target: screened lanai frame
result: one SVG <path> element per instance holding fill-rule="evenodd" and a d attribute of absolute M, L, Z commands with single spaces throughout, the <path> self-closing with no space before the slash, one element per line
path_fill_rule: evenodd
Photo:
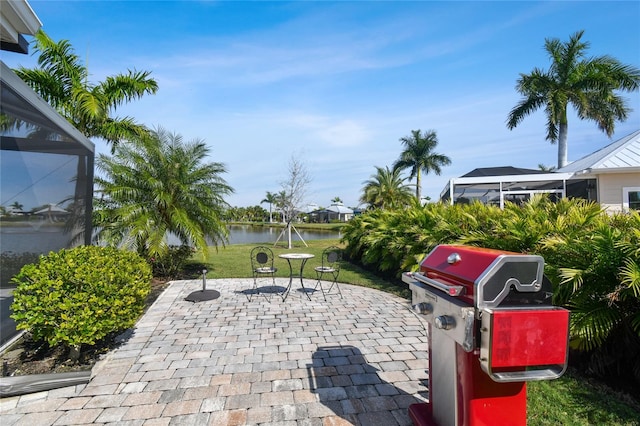
<path fill-rule="evenodd" d="M 3 266 L 0 278 L 0 285 L 7 285 L 10 278 L 22 264 L 32 261 L 35 255 L 83 244 L 91 244 L 91 226 L 95 148 L 93 143 L 75 128 L 19 78 L 7 65 L 0 61 L 0 198 L 1 213 L 0 217 L 0 248 Z"/>
<path fill-rule="evenodd" d="M 596 187 L 596 179 L 586 179 L 582 177 L 576 177 L 574 173 L 542 173 L 533 174 L 467 177 L 452 178 L 440 195 L 440 200 L 451 204 L 472 202 L 476 200 L 488 204 L 497 205 L 502 209 L 507 201 L 518 203 L 524 202 L 536 194 L 547 194 L 553 199 L 572 197 L 597 200 Z"/>

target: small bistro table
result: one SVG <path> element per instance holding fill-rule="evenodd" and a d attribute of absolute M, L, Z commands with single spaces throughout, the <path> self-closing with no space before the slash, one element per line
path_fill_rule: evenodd
<path fill-rule="evenodd" d="M 288 263 L 290 271 L 290 277 L 289 283 L 282 295 L 283 301 L 285 301 L 288 295 L 291 290 L 294 278 L 299 278 L 303 290 L 309 300 L 311 299 L 308 293 L 305 288 L 303 280 L 303 272 L 306 262 L 315 256 L 313 254 L 303 253 L 285 253 L 278 255 L 279 258 L 286 259 Z M 301 260 L 299 272 L 298 274 L 294 273 L 294 269 L 292 263 L 295 260 Z"/>

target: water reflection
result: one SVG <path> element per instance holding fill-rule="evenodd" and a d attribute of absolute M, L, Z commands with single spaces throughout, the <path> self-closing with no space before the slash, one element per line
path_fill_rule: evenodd
<path fill-rule="evenodd" d="M 250 225 L 228 225 L 229 233 L 229 244 L 267 243 L 274 243 L 278 238 L 282 231 L 281 227 L 256 226 Z M 317 230 L 297 229 L 304 240 L 333 239 L 342 237 L 340 231 L 326 230 Z M 300 239 L 296 233 L 292 231 L 292 241 L 299 241 Z M 280 238 L 281 241 L 286 241 L 287 236 L 285 235 Z"/>

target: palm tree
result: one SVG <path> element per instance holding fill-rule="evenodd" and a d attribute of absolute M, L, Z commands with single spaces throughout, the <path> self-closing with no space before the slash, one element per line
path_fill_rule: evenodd
<path fill-rule="evenodd" d="M 331 201 L 333 203 L 338 204 L 336 203 L 341 203 L 343 202 L 341 198 L 338 196 L 334 197 Z"/>
<path fill-rule="evenodd" d="M 547 122 L 547 139 L 552 143 L 558 143 L 558 169 L 567 165 L 567 141 L 568 129 L 567 110 L 570 103 L 576 110 L 579 118 L 595 121 L 599 128 L 610 137 L 614 132 L 614 121 L 625 121 L 630 110 L 625 99 L 618 95 L 616 91 L 636 91 L 640 84 L 640 70 L 630 65 L 625 65 L 610 56 L 603 56 L 584 59 L 590 43 L 581 41 L 584 31 L 578 31 L 565 43 L 557 39 L 545 39 L 545 48 L 552 62 L 548 72 L 535 67 L 530 74 L 521 74 L 515 89 L 524 97 L 509 113 L 507 127 L 512 130 L 528 115 L 544 106 Z"/>
<path fill-rule="evenodd" d="M 376 173 L 372 175 L 370 179 L 364 182 L 363 192 L 360 201 L 369 204 L 370 208 L 390 209 L 405 206 L 409 204 L 412 197 L 412 193 L 410 187 L 404 183 L 405 179 L 400 177 L 400 169 L 395 169 L 391 170 L 387 167 L 383 168 L 376 166 Z"/>
<path fill-rule="evenodd" d="M 129 70 L 127 74 L 119 74 L 107 77 L 104 81 L 96 84 L 88 83 L 89 70 L 80 60 L 67 40 L 55 42 L 43 31 L 39 30 L 35 35 L 33 43 L 35 52 L 39 52 L 38 67 L 33 69 L 21 67 L 13 71 L 75 127 L 88 138 L 99 137 L 112 144 L 112 149 L 122 140 L 140 136 L 146 131 L 145 127 L 136 123 L 129 117 L 120 118 L 112 116 L 118 106 L 147 94 L 155 94 L 158 88 L 156 81 L 149 77 L 150 72 L 141 72 Z"/>
<path fill-rule="evenodd" d="M 278 199 L 277 195 L 268 191 L 267 190 L 266 197 L 261 201 L 261 205 L 263 203 L 268 203 L 270 207 L 269 210 L 269 223 L 273 223 L 272 214 L 272 207 L 278 200 Z"/>
<path fill-rule="evenodd" d="M 283 223 L 287 222 L 287 219 L 285 213 L 287 202 L 287 196 L 286 191 L 283 190 L 273 195 L 275 195 L 276 202 L 275 200 L 276 209 L 280 212 L 280 218 Z"/>
<path fill-rule="evenodd" d="M 426 174 L 433 172 L 440 176 L 441 172 L 441 166 L 445 166 L 451 164 L 451 160 L 447 156 L 433 152 L 438 143 L 436 132 L 432 130 L 423 133 L 419 130 L 411 130 L 411 136 L 406 136 L 399 139 L 405 147 L 399 158 L 394 164 L 394 170 L 399 170 L 410 169 L 410 178 L 416 177 L 416 199 L 421 201 L 421 174 L 423 170 Z"/>
<path fill-rule="evenodd" d="M 194 246 L 205 255 L 210 242 L 216 246 L 227 241 L 227 229 L 222 220 L 222 216 L 227 206 L 224 197 L 234 192 L 221 176 L 227 170 L 222 163 L 215 162 L 203 163 L 210 151 L 202 140 L 184 143 L 181 136 L 158 128 L 147 136 L 132 142 L 124 141 L 115 147 L 113 157 L 100 155 L 96 166 L 104 172 L 104 177 L 96 178 L 97 192 L 101 197 L 95 201 L 95 225 L 99 232 L 98 238 L 108 243 L 133 247 L 142 255 L 151 256 L 164 253 L 167 248 L 166 237 L 168 233 L 176 234 L 182 244 Z"/>

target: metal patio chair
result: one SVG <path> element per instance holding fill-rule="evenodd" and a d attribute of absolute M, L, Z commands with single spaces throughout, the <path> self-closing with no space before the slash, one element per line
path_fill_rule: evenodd
<path fill-rule="evenodd" d="M 274 256 L 272 250 L 265 246 L 257 246 L 251 250 L 251 259 L 253 275 L 254 285 L 252 292 L 247 294 L 250 302 L 252 294 L 262 294 L 258 286 L 258 279 L 261 277 L 266 277 L 271 276 L 272 284 L 274 288 L 276 287 L 275 276 L 277 269 L 274 265 Z"/>
<path fill-rule="evenodd" d="M 314 268 L 317 278 L 315 289 L 319 287 L 322 292 L 324 298 L 326 301 L 326 295 L 331 293 L 334 288 L 337 290 L 337 294 L 342 298 L 342 295 L 337 281 L 340 271 L 340 266 L 342 258 L 342 249 L 336 246 L 332 246 L 325 249 L 322 254 L 321 266 L 316 267 Z M 323 284 L 323 279 L 328 276 L 330 284 L 329 288 L 325 291 Z"/>

